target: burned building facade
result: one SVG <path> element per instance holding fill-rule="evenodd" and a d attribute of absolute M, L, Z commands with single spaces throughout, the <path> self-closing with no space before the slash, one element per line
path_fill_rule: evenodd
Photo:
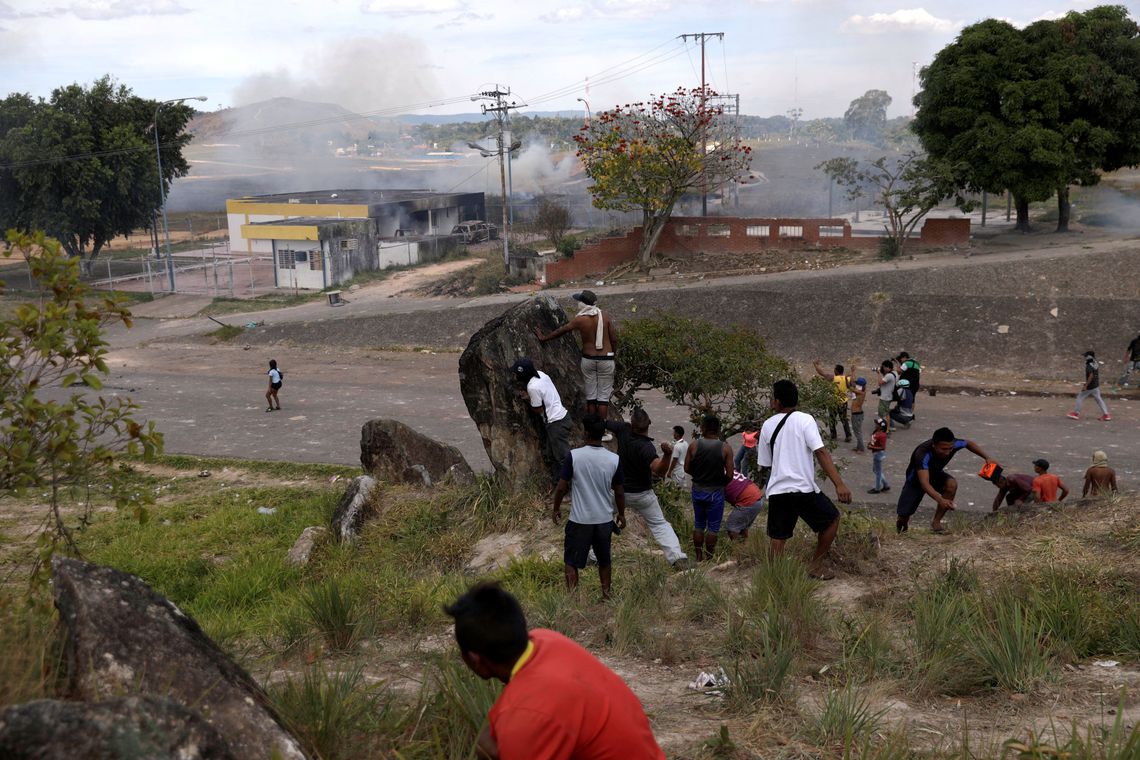
<path fill-rule="evenodd" d="M 461 222 L 484 217 L 484 193 L 439 193 L 423 190 L 354 190 L 350 189 L 249 196 L 226 201 L 231 251 L 273 260 L 277 288 L 323 289 L 341 284 L 361 272 L 440 259 L 460 243 L 449 236 L 453 227 Z"/>

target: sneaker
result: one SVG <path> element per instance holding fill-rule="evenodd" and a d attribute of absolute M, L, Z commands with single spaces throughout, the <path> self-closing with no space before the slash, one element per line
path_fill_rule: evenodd
<path fill-rule="evenodd" d="M 269 412 L 275 411 L 273 407 L 269 407 L 264 411 Z"/>
<path fill-rule="evenodd" d="M 687 557 L 681 557 L 672 563 L 671 567 L 675 571 L 679 572 L 691 569 L 694 566 L 692 561 Z"/>
<path fill-rule="evenodd" d="M 1109 414 L 1105 414 L 1100 417 L 1099 416 L 1099 421 L 1105 422 L 1110 421 L 1112 420 L 1112 416 Z"/>
<path fill-rule="evenodd" d="M 868 495 L 869 494 L 876 494 L 881 493 L 882 489 L 874 488 L 867 490 Z"/>
<path fill-rule="evenodd" d="M 885 492 L 890 491 L 890 487 L 889 485 L 885 485 L 881 490 L 883 492 Z"/>
<path fill-rule="evenodd" d="M 1081 418 L 1080 417 L 1079 413 L 1073 412 L 1069 412 L 1067 415 L 1070 419 L 1078 420 Z"/>

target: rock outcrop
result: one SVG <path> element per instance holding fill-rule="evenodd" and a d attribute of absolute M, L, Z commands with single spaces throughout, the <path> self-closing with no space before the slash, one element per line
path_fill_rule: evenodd
<path fill-rule="evenodd" d="M 298 741 L 285 730 L 264 692 L 241 667 L 222 652 L 189 616 L 134 575 L 68 558 L 56 557 L 52 563 L 55 603 L 68 630 L 66 650 L 71 693 L 89 703 L 124 694 L 165 697 L 200 714 L 226 741 L 235 757 L 298 760 L 306 757 Z"/>
<path fill-rule="evenodd" d="M 352 543 L 359 534 L 365 522 L 377 514 L 372 494 L 377 485 L 377 481 L 369 475 L 361 475 L 353 479 L 349 484 L 334 511 L 331 522 L 331 529 L 337 542 Z"/>
<path fill-rule="evenodd" d="M 543 295 L 513 307 L 489 322 L 472 337 L 459 362 L 461 392 L 468 410 L 479 431 L 488 456 L 497 473 L 515 487 L 546 478 L 551 468 L 543 459 L 544 426 L 540 418 L 529 411 L 529 404 L 520 395 L 521 387 L 510 374 L 509 369 L 515 360 L 524 356 L 532 359 L 536 368 L 550 376 L 573 420 L 571 446 L 581 445 L 580 420 L 586 406 L 580 366 L 580 350 L 574 335 L 566 336 L 543 344 L 535 336 L 536 326 L 545 333 L 567 323 L 562 309 L 552 297 Z"/>
<path fill-rule="evenodd" d="M 92 703 L 39 700 L 11 707 L 0 713 L 0 756 L 9 760 L 75 760 L 85 758 L 98 758 L 102 760 L 136 760 L 140 758 L 178 758 L 182 760 L 239 760 L 240 755 L 232 754 L 225 739 L 200 715 L 170 699 L 154 697 L 130 697 Z"/>
<path fill-rule="evenodd" d="M 361 430 L 361 463 L 365 472 L 381 481 L 429 486 L 447 482 L 466 484 L 474 482 L 474 472 L 458 449 L 423 435 L 401 422 L 389 418 L 366 421 Z"/>

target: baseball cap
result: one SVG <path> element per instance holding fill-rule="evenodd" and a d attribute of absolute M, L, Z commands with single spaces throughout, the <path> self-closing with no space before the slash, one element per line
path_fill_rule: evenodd
<path fill-rule="evenodd" d="M 856 378 L 856 385 L 864 386 L 868 383 L 867 382 L 865 378 L 860 376 Z"/>
<path fill-rule="evenodd" d="M 595 305 L 597 301 L 597 297 L 595 293 L 589 290 L 584 290 L 580 292 L 573 294 L 572 297 L 575 300 L 591 306 Z"/>
<path fill-rule="evenodd" d="M 517 375 L 529 375 L 533 373 L 535 369 L 533 363 L 529 358 L 524 357 L 516 360 L 511 367 L 511 372 Z"/>
<path fill-rule="evenodd" d="M 1032 464 L 1041 468 L 1047 470 L 1050 466 L 1048 461 L 1042 458 L 1040 458 L 1033 461 Z"/>

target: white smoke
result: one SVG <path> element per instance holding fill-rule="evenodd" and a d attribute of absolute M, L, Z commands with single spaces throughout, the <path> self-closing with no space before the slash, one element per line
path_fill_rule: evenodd
<path fill-rule="evenodd" d="M 233 94 L 235 105 L 243 105 L 278 97 L 286 97 L 315 102 L 331 102 L 356 112 L 368 112 L 394 106 L 420 103 L 440 97 L 440 89 L 427 47 L 420 39 L 404 35 L 387 34 L 382 36 L 351 38 L 298 54 L 299 72 L 282 69 L 255 74 L 237 86 Z"/>

